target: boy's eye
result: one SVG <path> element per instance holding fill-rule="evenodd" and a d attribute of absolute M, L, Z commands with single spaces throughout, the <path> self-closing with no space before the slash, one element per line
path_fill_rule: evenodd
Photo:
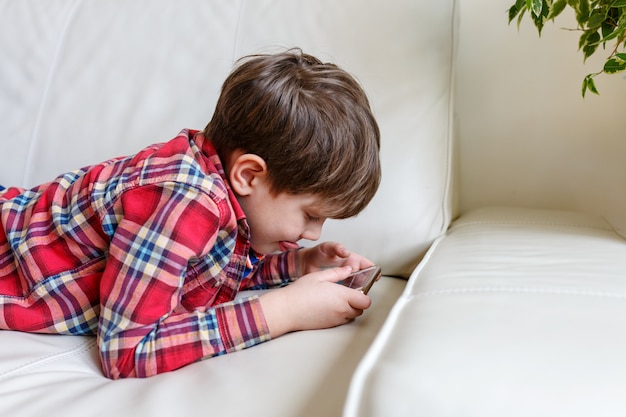
<path fill-rule="evenodd" d="M 313 215 L 307 213 L 306 216 L 307 220 L 310 222 L 317 223 L 322 221 L 322 218 L 317 216 L 313 216 Z"/>

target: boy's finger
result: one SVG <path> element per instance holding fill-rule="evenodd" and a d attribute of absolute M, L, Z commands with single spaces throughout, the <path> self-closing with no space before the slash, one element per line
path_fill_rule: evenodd
<path fill-rule="evenodd" d="M 348 266 L 338 267 L 330 268 L 317 272 L 319 278 L 324 281 L 337 282 L 345 278 L 353 271 L 352 267 Z"/>
<path fill-rule="evenodd" d="M 371 305 L 371 298 L 367 295 L 365 295 L 357 291 L 356 293 L 349 301 L 350 306 L 355 309 L 360 310 L 364 310 L 370 307 Z"/>
<path fill-rule="evenodd" d="M 339 243 L 333 242 L 324 242 L 322 247 L 322 251 L 327 256 L 331 258 L 335 256 L 343 258 L 349 257 L 350 253 L 345 246 Z"/>

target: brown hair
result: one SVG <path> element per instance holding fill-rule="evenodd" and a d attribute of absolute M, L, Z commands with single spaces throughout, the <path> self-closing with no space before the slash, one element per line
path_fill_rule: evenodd
<path fill-rule="evenodd" d="M 338 218 L 352 217 L 362 211 L 373 197 L 380 183 L 381 171 L 379 157 L 380 133 L 365 93 L 354 78 L 334 64 L 324 63 L 298 49 L 271 55 L 254 55 L 242 58 L 225 81 L 213 116 L 204 132 L 214 145 L 222 161 L 227 161 L 230 154 L 237 149 L 260 156 L 267 164 L 273 193 L 287 192 L 294 194 L 315 194 L 322 198 L 329 217 Z"/>

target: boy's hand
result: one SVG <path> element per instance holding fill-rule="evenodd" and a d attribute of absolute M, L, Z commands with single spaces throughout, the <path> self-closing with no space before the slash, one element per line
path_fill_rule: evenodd
<path fill-rule="evenodd" d="M 261 304 L 270 333 L 270 337 L 274 338 L 291 331 L 326 328 L 333 327 L 346 323 L 362 314 L 371 304 L 370 297 L 357 291 L 335 283 L 346 278 L 353 269 L 349 267 L 339 267 L 311 273 L 304 276 L 288 286 L 267 292 L 260 297 Z"/>
<path fill-rule="evenodd" d="M 372 261 L 348 250 L 344 245 L 334 242 L 323 242 L 313 247 L 299 249 L 297 255 L 297 263 L 299 276 L 303 276 L 307 274 L 331 267 L 344 266 L 349 266 L 355 271 L 374 265 Z"/>

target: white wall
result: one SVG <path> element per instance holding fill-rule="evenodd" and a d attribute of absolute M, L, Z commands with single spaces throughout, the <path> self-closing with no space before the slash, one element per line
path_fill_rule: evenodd
<path fill-rule="evenodd" d="M 575 26 L 572 14 L 560 16 L 554 24 L 548 23 L 540 39 L 530 20 L 525 20 L 518 31 L 516 24 L 508 25 L 506 11 L 512 0 L 461 0 L 461 21 L 458 63 L 458 107 L 460 146 L 460 211 L 487 205 L 510 205 L 562 209 L 574 209 L 604 215 L 622 234 L 626 233 L 626 81 L 622 75 L 602 75 L 596 80 L 601 96 L 589 95 L 584 100 L 581 96 L 581 83 L 585 75 L 600 69 L 608 52 L 599 51 L 584 64 L 577 48 L 579 33 L 561 29 L 566 26 Z"/>

